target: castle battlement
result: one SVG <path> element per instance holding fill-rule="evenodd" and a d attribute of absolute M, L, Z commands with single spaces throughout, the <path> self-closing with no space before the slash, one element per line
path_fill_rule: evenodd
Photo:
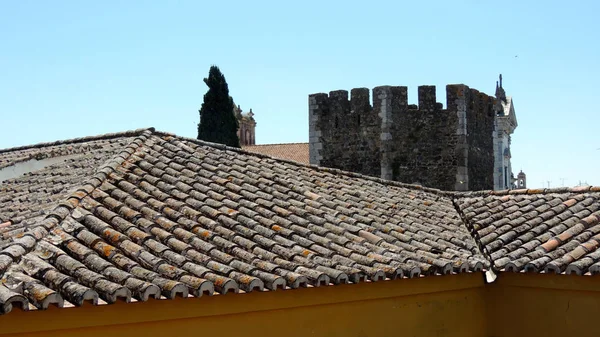
<path fill-rule="evenodd" d="M 436 87 L 430 85 L 418 86 L 418 105 L 408 105 L 408 88 L 404 86 L 379 86 L 372 89 L 356 88 L 350 91 L 340 90 L 309 95 L 309 146 L 311 163 L 324 166 L 338 168 L 389 179 L 439 188 L 463 190 L 472 189 L 492 189 L 493 181 L 486 172 L 493 170 L 494 163 L 493 148 L 494 114 L 495 98 L 463 84 L 446 85 L 446 109 L 436 99 Z"/>
<path fill-rule="evenodd" d="M 496 98 L 462 84 L 451 84 L 446 86 L 447 108 L 443 109 L 443 104 L 436 101 L 436 87 L 429 85 L 418 86 L 418 105 L 412 104 L 408 104 L 408 88 L 405 86 L 379 86 L 372 89 L 373 97 L 373 104 L 371 104 L 370 95 L 372 91 L 367 88 L 354 88 L 349 92 L 346 90 L 337 90 L 326 93 L 317 93 L 309 95 L 309 99 L 313 100 L 322 106 L 324 112 L 329 111 L 325 105 L 331 105 L 337 110 L 348 113 L 355 111 L 363 114 L 369 112 L 374 108 L 380 105 L 382 100 L 390 99 L 396 111 L 413 110 L 421 110 L 423 113 L 428 111 L 435 112 L 452 111 L 456 110 L 457 104 L 456 100 L 464 99 L 465 103 L 478 112 L 484 112 L 486 106 L 495 102 Z"/>

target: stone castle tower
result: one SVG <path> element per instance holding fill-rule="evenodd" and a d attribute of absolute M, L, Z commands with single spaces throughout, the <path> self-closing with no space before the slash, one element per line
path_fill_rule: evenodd
<path fill-rule="evenodd" d="M 309 95 L 309 148 L 311 164 L 336 168 L 407 183 L 413 183 L 446 190 L 475 190 L 494 189 L 496 180 L 496 148 L 500 147 L 498 138 L 504 140 L 504 133 L 510 135 L 516 126 L 507 129 L 499 136 L 498 117 L 511 116 L 501 112 L 497 99 L 462 84 L 446 86 L 447 109 L 436 101 L 436 86 L 419 86 L 418 91 L 418 105 L 408 105 L 407 86 L 383 86 L 372 89 L 373 104 L 370 103 L 370 90 L 366 88 L 352 89 L 350 95 L 344 90 Z"/>
<path fill-rule="evenodd" d="M 254 115 L 251 108 L 248 113 L 243 113 L 240 106 L 234 104 L 234 113 L 238 121 L 239 127 L 237 132 L 240 142 L 240 146 L 255 145 L 255 134 L 256 122 L 253 117 Z"/>

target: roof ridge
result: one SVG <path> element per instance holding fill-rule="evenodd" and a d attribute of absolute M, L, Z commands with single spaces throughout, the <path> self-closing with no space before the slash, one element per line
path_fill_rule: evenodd
<path fill-rule="evenodd" d="M 154 134 L 174 137 L 198 144 L 231 151 L 238 152 L 262 158 L 268 158 L 276 161 L 288 163 L 321 171 L 344 175 L 378 182 L 382 184 L 424 191 L 450 197 L 467 197 L 472 196 L 530 194 L 568 193 L 600 192 L 600 186 L 589 186 L 583 187 L 561 188 L 531 189 L 495 190 L 465 191 L 458 191 L 444 190 L 417 185 L 388 180 L 353 172 L 332 168 L 323 167 L 312 164 L 306 164 L 287 159 L 279 158 L 264 154 L 247 151 L 242 148 L 231 147 L 221 144 L 196 139 L 156 130 Z M 265 145 L 302 144 L 307 143 L 281 143 L 279 144 L 262 144 Z"/>
<path fill-rule="evenodd" d="M 455 198 L 452 197 L 451 200 L 452 204 L 460 219 L 461 223 L 465 226 L 468 231 L 471 238 L 475 241 L 477 248 L 482 255 L 482 256 L 486 258 L 490 264 L 490 268 L 493 272 L 497 272 L 497 269 L 495 265 L 495 259 L 491 255 L 485 244 L 484 245 L 480 235 L 472 223 L 465 215 L 465 214 L 457 202 Z"/>
<path fill-rule="evenodd" d="M 247 147 L 245 148 L 259 146 L 264 146 L 281 145 L 289 145 L 306 144 L 310 144 L 307 142 L 293 142 L 291 143 L 279 143 L 267 144 L 263 144 L 247 145 L 242 147 L 242 148 Z"/>
<path fill-rule="evenodd" d="M 353 172 L 332 168 L 322 167 L 317 165 L 301 163 L 291 160 L 279 158 L 264 154 L 244 150 L 243 148 L 230 147 L 222 144 L 205 141 L 161 131 L 154 131 L 153 134 L 174 137 L 200 145 L 207 146 L 219 149 L 242 153 L 248 155 L 263 158 L 271 159 L 278 162 L 288 163 L 294 165 L 313 169 L 319 171 L 343 175 L 355 178 L 365 179 L 387 185 L 406 188 L 415 190 L 419 190 L 439 195 L 450 196 L 454 194 L 454 191 L 447 191 L 418 185 L 399 182 L 361 174 Z"/>
<path fill-rule="evenodd" d="M 531 195 L 559 193 L 579 193 L 596 192 L 600 192 L 600 186 L 578 186 L 574 187 L 543 188 L 531 189 L 517 189 L 495 190 L 467 191 L 464 192 L 460 191 L 446 191 L 453 194 L 458 197 L 485 196 L 489 195 L 492 196 L 519 195 Z"/>
<path fill-rule="evenodd" d="M 87 196 L 104 182 L 109 174 L 113 172 L 116 168 L 128 159 L 135 151 L 140 146 L 147 140 L 154 130 L 153 128 L 135 130 L 137 137 L 127 144 L 123 150 L 108 159 L 101 165 L 97 169 L 95 173 L 81 183 L 78 187 L 74 187 L 72 192 L 61 201 L 40 221 L 41 225 L 27 230 L 15 240 L 0 250 L 0 256 L 7 255 L 12 259 L 14 263 L 18 262 L 22 256 L 26 255 L 34 249 L 39 241 L 49 236 L 50 232 L 65 219 L 67 218 L 78 205 L 81 200 Z M 0 263 L 0 274 L 12 264 L 4 265 Z M 22 239 L 27 236 L 33 238 L 33 242 Z M 12 245 L 18 245 L 23 249 L 11 249 Z"/>
<path fill-rule="evenodd" d="M 208 146 L 219 149 L 228 150 L 262 158 L 266 158 L 281 162 L 288 163 L 321 171 L 349 176 L 355 178 L 365 179 L 387 185 L 423 191 L 446 196 L 451 198 L 458 197 L 484 196 L 493 195 L 501 196 L 506 195 L 538 194 L 561 193 L 575 193 L 600 192 L 600 186 L 571 187 L 531 189 L 495 190 L 465 191 L 456 191 L 444 190 L 417 185 L 388 180 L 353 172 L 332 168 L 323 167 L 312 164 L 306 164 L 287 159 L 278 158 L 268 155 L 244 150 L 244 148 L 236 148 L 217 143 L 200 140 L 171 133 L 157 130 L 153 127 L 125 131 L 56 141 L 3 149 L 0 149 L 0 153 L 51 146 L 78 143 L 96 140 L 110 139 L 118 137 L 135 136 L 139 136 L 145 133 L 175 137 L 201 145 Z M 253 146 L 300 144 L 307 144 L 305 143 L 279 143 L 277 144 L 262 144 Z"/>
<path fill-rule="evenodd" d="M 145 131 L 149 130 L 153 132 L 155 128 L 152 127 L 148 128 L 143 128 L 113 133 L 108 133 L 99 135 L 82 137 L 75 138 L 64 140 L 59 140 L 51 142 L 44 142 L 31 145 L 27 145 L 8 148 L 0 149 L 0 153 L 3 153 L 15 151 L 53 146 L 69 144 L 73 144 L 98 140 L 110 139 L 119 137 L 136 136 L 141 134 Z"/>

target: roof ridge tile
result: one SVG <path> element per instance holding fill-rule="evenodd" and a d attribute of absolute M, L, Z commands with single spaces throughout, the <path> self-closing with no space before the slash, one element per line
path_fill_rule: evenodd
<path fill-rule="evenodd" d="M 61 145 L 81 143 L 86 142 L 100 140 L 111 139 L 121 137 L 129 137 L 136 136 L 140 135 L 146 131 L 154 132 L 154 128 L 150 127 L 151 128 L 142 128 L 138 129 L 119 132 L 102 134 L 93 136 L 80 137 L 63 140 L 59 140 L 51 142 L 44 142 L 30 145 L 18 146 L 4 149 L 0 149 L 0 153 L 4 153 L 23 150 L 47 147 Z"/>

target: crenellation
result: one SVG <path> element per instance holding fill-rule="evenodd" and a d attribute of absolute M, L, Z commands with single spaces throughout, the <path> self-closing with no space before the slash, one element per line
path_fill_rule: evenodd
<path fill-rule="evenodd" d="M 311 159 L 323 166 L 337 168 L 403 182 L 450 190 L 469 190 L 474 186 L 479 189 L 492 189 L 493 179 L 488 179 L 488 171 L 493 172 L 494 158 L 493 153 L 494 109 L 495 99 L 463 84 L 446 85 L 446 109 L 436 99 L 436 86 L 418 86 L 418 105 L 408 105 L 408 88 L 404 86 L 379 86 L 372 90 L 373 104 L 369 103 L 370 91 L 366 88 L 351 89 L 350 101 L 346 90 L 331 91 L 328 95 L 310 95 L 311 131 L 310 143 Z"/>
<path fill-rule="evenodd" d="M 446 86 L 446 97 L 447 103 L 446 101 L 447 110 L 452 111 L 459 109 L 465 109 L 461 104 L 467 101 L 464 97 L 468 95 L 469 87 L 463 84 L 450 84 Z"/>
<path fill-rule="evenodd" d="M 330 92 L 329 97 L 329 109 L 330 115 L 328 119 L 329 126 L 335 129 L 344 128 L 345 121 L 345 117 L 350 114 L 350 103 L 348 97 L 348 91 L 344 90 L 339 90 Z"/>
<path fill-rule="evenodd" d="M 350 97 L 348 91 L 342 90 L 331 91 L 329 95 L 319 94 L 310 96 L 309 104 L 310 110 L 310 124 L 309 147 L 311 163 L 329 167 L 344 167 L 357 172 L 367 171 L 372 175 L 379 175 L 379 151 L 380 141 L 378 137 L 381 129 L 381 119 L 373 109 L 370 102 L 370 90 L 366 88 L 356 88 L 351 90 Z"/>
<path fill-rule="evenodd" d="M 351 90 L 351 98 L 350 103 L 351 109 L 349 121 L 352 123 L 352 127 L 358 129 L 363 127 L 367 125 L 371 125 L 374 123 L 379 123 L 371 116 L 372 112 L 372 109 L 370 101 L 370 92 L 368 88 L 356 88 Z"/>
<path fill-rule="evenodd" d="M 418 106 L 419 110 L 424 111 L 436 111 L 436 86 L 426 85 L 428 86 L 418 86 Z"/>
<path fill-rule="evenodd" d="M 346 150 L 347 166 L 352 168 L 358 172 L 364 172 L 369 175 L 380 176 L 380 154 L 379 149 L 381 145 L 380 137 L 382 122 L 380 111 L 372 106 L 370 100 L 370 90 L 367 88 L 356 88 L 351 90 L 351 103 L 353 114 L 351 117 L 354 123 L 347 129 L 343 136 L 348 146 Z M 374 96 L 374 104 L 376 100 Z"/>
<path fill-rule="evenodd" d="M 392 109 L 395 113 L 399 113 L 408 110 L 408 88 L 405 86 L 391 86 L 390 89 L 392 97 Z"/>
<path fill-rule="evenodd" d="M 355 89 L 351 89 L 351 104 L 355 107 L 371 107 L 370 98 L 370 90 L 367 88 L 353 88 Z"/>
<path fill-rule="evenodd" d="M 329 99 L 332 100 L 344 100 L 348 101 L 349 94 L 347 90 L 336 90 L 334 91 L 330 91 L 329 95 Z"/>

